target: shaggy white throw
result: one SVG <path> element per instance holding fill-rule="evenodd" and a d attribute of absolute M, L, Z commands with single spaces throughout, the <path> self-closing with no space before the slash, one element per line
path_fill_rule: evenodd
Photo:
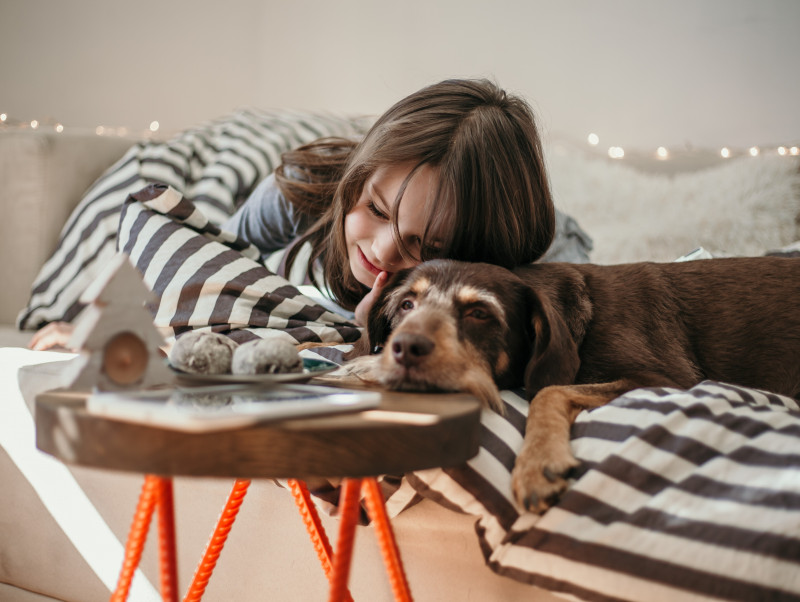
<path fill-rule="evenodd" d="M 595 242 L 590 261 L 603 264 L 648 260 L 671 261 L 701 246 L 714 255 L 762 255 L 767 251 L 780 248 L 800 239 L 797 217 L 800 213 L 800 160 L 796 157 L 773 155 L 748 156 L 726 161 L 719 165 L 699 171 L 670 174 L 648 173 L 618 161 L 564 149 L 549 154 L 548 163 L 555 203 L 561 210 L 574 217 Z"/>

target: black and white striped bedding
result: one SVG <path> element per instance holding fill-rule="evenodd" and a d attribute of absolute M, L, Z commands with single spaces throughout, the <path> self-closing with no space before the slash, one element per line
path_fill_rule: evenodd
<path fill-rule="evenodd" d="M 145 284 L 160 297 L 154 316 L 155 325 L 168 337 L 194 329 L 207 329 L 228 334 L 240 342 L 259 337 L 285 337 L 292 343 L 312 342 L 347 343 L 359 339 L 360 331 L 345 318 L 316 304 L 283 278 L 272 273 L 258 261 L 259 253 L 255 247 L 220 229 L 193 204 L 172 187 L 161 184 L 149 186 L 129 197 L 122 209 L 117 240 L 118 249 L 127 255 L 142 274 Z"/>
<path fill-rule="evenodd" d="M 461 468 L 421 471 L 385 481 L 390 513 L 397 514 L 421 496 L 476 517 L 476 533 L 488 565 L 497 573 L 537 585 L 570 598 L 585 600 L 800 600 L 800 410 L 793 400 L 707 381 L 688 391 L 648 389 L 634 391 L 599 409 L 580 414 L 572 432 L 574 451 L 581 462 L 570 488 L 557 505 L 541 517 L 519 512 L 511 498 L 510 471 L 521 443 L 528 403 L 515 391 L 503 391 L 506 415 L 483 412 L 480 453 Z M 161 300 L 155 311 L 157 325 L 170 335 L 194 328 L 211 328 L 241 339 L 262 336 L 288 337 L 295 341 L 325 340 L 346 343 L 358 336 L 351 322 L 321 307 L 257 262 L 255 250 L 214 226 L 213 210 L 225 214 L 245 195 L 240 171 L 206 158 L 202 173 L 239 173 L 232 179 L 222 176 L 203 186 L 224 191 L 225 204 L 202 202 L 213 193 L 180 193 L 172 178 L 181 170 L 165 166 L 166 156 L 206 156 L 211 137 L 194 138 L 192 152 L 159 148 L 160 158 L 155 164 L 165 177 L 146 178 L 170 185 L 151 187 L 125 204 L 120 216 L 121 198 L 110 210 L 115 232 L 102 234 L 130 256 Z M 138 162 L 152 150 L 142 147 L 104 176 L 99 188 L 128 191 L 138 179 L 123 175 L 130 161 Z M 73 307 L 36 293 L 26 320 L 33 325 L 55 308 Z M 75 274 L 81 265 L 102 260 L 99 253 L 92 259 L 52 260 Z M 87 227 L 79 215 L 69 222 L 64 241 Z M 337 496 L 320 491 L 323 507 Z"/>
<path fill-rule="evenodd" d="M 255 186 L 279 164 L 281 152 L 324 136 L 357 136 L 363 134 L 363 125 L 359 120 L 327 114 L 286 111 L 241 110 L 230 116 L 186 131 L 165 142 L 145 141 L 135 145 L 88 190 L 62 229 L 56 249 L 37 275 L 28 304 L 19 314 L 17 322 L 20 329 L 36 329 L 48 322 L 62 320 L 71 321 L 84 306 L 78 301 L 81 294 L 115 252 L 115 240 L 122 204 L 129 195 L 152 183 L 168 184 L 185 195 L 215 223 L 222 223 L 249 195 Z"/>
<path fill-rule="evenodd" d="M 635 390 L 608 405 L 580 415 L 572 431 L 572 447 L 582 466 L 574 471 L 574 482 L 558 504 L 541 517 L 519 512 L 511 501 L 510 470 L 522 441 L 527 402 L 513 392 L 504 392 L 507 417 L 484 412 L 481 452 L 460 469 L 423 471 L 406 477 L 421 494 L 478 517 L 476 528 L 488 564 L 498 573 L 583 600 L 800 600 L 800 411 L 795 400 L 716 382 L 704 382 L 687 391 L 656 389 Z"/>

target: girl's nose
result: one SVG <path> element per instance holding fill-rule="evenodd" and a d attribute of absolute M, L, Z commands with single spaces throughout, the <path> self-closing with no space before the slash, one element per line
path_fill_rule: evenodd
<path fill-rule="evenodd" d="M 402 257 L 393 237 L 391 230 L 388 228 L 384 228 L 377 234 L 373 240 L 372 247 L 376 260 L 381 264 L 379 267 L 387 269 L 391 268 L 402 261 Z"/>

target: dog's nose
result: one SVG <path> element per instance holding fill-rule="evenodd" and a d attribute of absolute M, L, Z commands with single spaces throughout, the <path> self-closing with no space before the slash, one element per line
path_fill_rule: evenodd
<path fill-rule="evenodd" d="M 417 334 L 407 333 L 397 333 L 393 339 L 391 348 L 393 357 L 397 363 L 407 366 L 413 366 L 419 364 L 426 356 L 430 354 L 434 347 L 434 342 L 426 336 Z"/>

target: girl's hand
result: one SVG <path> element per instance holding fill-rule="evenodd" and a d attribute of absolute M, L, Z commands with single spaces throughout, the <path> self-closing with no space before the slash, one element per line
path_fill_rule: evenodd
<path fill-rule="evenodd" d="M 361 326 L 366 326 L 369 312 L 377 297 L 389 279 L 390 273 L 382 270 L 377 276 L 371 290 L 359 303 L 355 309 L 355 323 Z"/>
<path fill-rule="evenodd" d="M 70 338 L 74 330 L 74 326 L 70 323 L 64 322 L 51 322 L 35 333 L 28 346 L 31 350 L 70 350 L 68 346 Z"/>

